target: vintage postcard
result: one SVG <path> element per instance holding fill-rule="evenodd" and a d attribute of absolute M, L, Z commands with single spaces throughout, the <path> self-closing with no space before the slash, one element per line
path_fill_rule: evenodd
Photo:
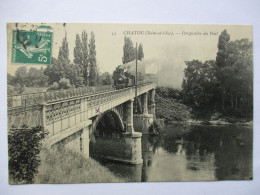
<path fill-rule="evenodd" d="M 7 23 L 7 78 L 8 138 L 9 184 L 21 184 L 38 183 L 42 184 L 71 183 L 167 182 L 190 181 L 253 180 L 253 43 L 252 26 L 242 25 L 121 24 L 69 23 Z"/>

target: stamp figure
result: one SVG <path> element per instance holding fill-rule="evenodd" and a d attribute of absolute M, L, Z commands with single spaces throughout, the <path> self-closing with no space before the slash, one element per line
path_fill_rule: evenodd
<path fill-rule="evenodd" d="M 20 63 L 41 64 L 50 64 L 51 62 L 52 40 L 52 35 L 51 28 L 47 26 L 41 26 L 43 27 L 38 27 L 36 31 L 17 30 L 13 30 L 12 57 L 12 63 Z"/>

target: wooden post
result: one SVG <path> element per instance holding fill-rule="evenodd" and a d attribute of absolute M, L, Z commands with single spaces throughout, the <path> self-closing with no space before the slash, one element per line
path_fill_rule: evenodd
<path fill-rule="evenodd" d="M 137 48 L 137 41 L 136 44 L 136 77 L 135 81 L 136 79 L 135 86 L 135 113 L 137 113 L 137 53 L 138 55 Z"/>

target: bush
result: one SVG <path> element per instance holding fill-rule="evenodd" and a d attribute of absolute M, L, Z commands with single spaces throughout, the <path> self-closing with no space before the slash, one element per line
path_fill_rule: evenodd
<path fill-rule="evenodd" d="M 70 80 L 65 78 L 61 78 L 59 82 L 60 89 L 68 89 L 72 87 L 70 83 Z"/>
<path fill-rule="evenodd" d="M 42 128 L 39 126 L 29 129 L 25 126 L 21 129 L 10 129 L 8 136 L 8 142 L 9 164 L 9 181 L 14 184 L 23 183 L 32 183 L 34 176 L 37 172 L 38 166 L 40 165 L 39 152 L 40 154 L 41 141 L 47 133 L 42 132 Z"/>
<path fill-rule="evenodd" d="M 68 89 L 72 87 L 72 85 L 70 83 L 69 79 L 63 78 L 61 78 L 58 83 L 56 82 L 55 82 L 50 86 L 48 90 L 53 90 Z M 77 87 L 82 86 L 84 85 L 80 82 L 83 82 L 82 79 L 78 79 Z"/>
<path fill-rule="evenodd" d="M 148 131 L 149 131 L 149 134 L 154 135 L 158 135 L 162 134 L 164 127 L 164 121 L 161 119 L 157 119 L 155 120 L 154 120 L 152 125 L 150 127 Z"/>
<path fill-rule="evenodd" d="M 184 122 L 190 119 L 191 115 L 190 110 L 187 106 L 183 104 L 179 101 L 175 99 L 167 97 L 161 96 L 159 95 L 161 94 L 157 94 L 155 95 L 156 109 L 156 117 L 165 119 L 165 122 L 176 121 Z"/>
<path fill-rule="evenodd" d="M 50 90 L 58 90 L 60 87 L 58 83 L 56 82 L 55 82 L 47 89 Z"/>

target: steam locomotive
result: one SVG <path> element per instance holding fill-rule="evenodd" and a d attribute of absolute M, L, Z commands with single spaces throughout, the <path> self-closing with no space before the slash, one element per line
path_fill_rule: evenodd
<path fill-rule="evenodd" d="M 122 89 L 127 87 L 131 87 L 135 85 L 135 76 L 130 73 L 126 72 L 125 72 L 123 68 L 119 67 L 118 69 L 118 73 L 116 77 L 115 79 L 114 77 L 114 88 L 117 89 Z"/>

